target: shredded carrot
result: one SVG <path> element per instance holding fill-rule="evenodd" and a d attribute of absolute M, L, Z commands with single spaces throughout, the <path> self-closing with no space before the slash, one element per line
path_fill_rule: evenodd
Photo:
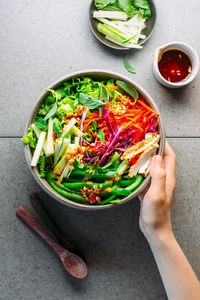
<path fill-rule="evenodd" d="M 141 130 L 142 131 L 144 131 L 142 127 L 138 124 L 134 123 L 133 126 Z"/>
<path fill-rule="evenodd" d="M 133 122 L 134 121 L 131 121 L 129 122 L 124 125 L 124 129 L 128 128 Z"/>
<path fill-rule="evenodd" d="M 150 107 L 142 101 L 140 100 L 137 101 L 144 107 L 150 111 L 157 115 L 157 112 Z"/>

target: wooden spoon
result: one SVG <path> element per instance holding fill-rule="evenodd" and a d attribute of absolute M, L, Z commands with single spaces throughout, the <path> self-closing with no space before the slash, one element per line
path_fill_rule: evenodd
<path fill-rule="evenodd" d="M 66 271 L 72 276 L 76 278 L 82 279 L 86 277 L 88 273 L 87 267 L 84 261 L 80 257 L 69 251 L 64 248 L 60 245 L 53 239 L 50 236 L 46 230 L 33 216 L 27 209 L 21 206 L 21 207 L 16 208 L 16 214 L 27 224 L 43 238 L 54 250 L 60 258 Z"/>

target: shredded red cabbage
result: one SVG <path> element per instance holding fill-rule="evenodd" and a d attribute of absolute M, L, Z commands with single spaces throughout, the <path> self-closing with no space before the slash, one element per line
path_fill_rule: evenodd
<path fill-rule="evenodd" d="M 104 106 L 102 110 L 102 117 L 106 122 L 107 126 L 110 131 L 113 137 L 115 135 L 118 130 L 118 126 L 114 117 L 114 114 L 108 110 L 106 106 Z"/>
<path fill-rule="evenodd" d="M 99 162 L 99 165 L 102 165 L 104 163 L 105 159 L 107 156 L 111 148 L 112 147 L 113 147 L 115 143 L 116 143 L 119 138 L 119 136 L 124 126 L 124 123 L 119 129 L 114 137 L 112 141 L 108 147 L 106 151 L 102 157 Z"/>

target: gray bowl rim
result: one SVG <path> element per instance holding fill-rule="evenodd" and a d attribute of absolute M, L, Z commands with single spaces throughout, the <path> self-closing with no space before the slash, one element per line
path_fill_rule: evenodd
<path fill-rule="evenodd" d="M 158 154 L 163 156 L 165 148 L 165 131 L 163 121 L 160 115 L 160 111 L 154 101 L 148 93 L 137 83 L 136 83 L 125 76 L 120 74 L 113 71 L 97 69 L 88 69 L 74 72 L 64 76 L 52 83 L 49 87 L 45 89 L 45 92 L 41 94 L 37 100 L 35 105 L 31 113 L 27 122 L 24 134 L 27 134 L 29 126 L 31 125 L 37 113 L 39 107 L 44 99 L 48 93 L 47 89 L 53 89 L 59 86 L 64 82 L 69 80 L 75 77 L 86 76 L 90 76 L 94 78 L 103 77 L 112 78 L 125 81 L 130 85 L 136 88 L 140 94 L 147 102 L 150 106 L 158 112 L 160 124 L 159 123 L 160 141 L 160 146 L 158 152 Z M 31 167 L 31 160 L 32 156 L 31 151 L 29 145 L 25 145 L 25 157 L 30 171 L 32 175 L 41 188 L 54 199 L 63 204 L 71 207 L 80 209 L 85 210 L 99 210 L 106 209 L 118 206 L 126 203 L 136 198 L 150 183 L 150 174 L 146 177 L 141 185 L 132 194 L 125 198 L 118 204 L 109 204 L 100 206 L 87 205 L 76 202 L 68 199 L 64 197 L 59 194 L 48 184 L 46 180 L 40 177 L 37 167 Z"/>
<path fill-rule="evenodd" d="M 92 22 L 91 21 L 91 12 L 93 9 L 94 4 L 93 1 L 92 1 L 89 8 L 89 24 L 92 32 L 97 39 L 98 40 L 104 45 L 112 49 L 117 50 L 123 51 L 126 50 L 138 50 L 128 47 L 123 47 L 116 44 L 110 41 L 104 41 L 104 39 L 100 37 L 103 36 L 101 33 L 97 34 L 96 30 L 93 26 Z M 140 45 L 143 45 L 149 40 L 153 33 L 154 32 L 157 20 L 157 10 L 156 5 L 154 1 L 155 0 L 149 0 L 151 7 L 153 7 L 154 13 L 154 23 L 151 31 L 145 39 L 145 40 L 140 42 Z"/>

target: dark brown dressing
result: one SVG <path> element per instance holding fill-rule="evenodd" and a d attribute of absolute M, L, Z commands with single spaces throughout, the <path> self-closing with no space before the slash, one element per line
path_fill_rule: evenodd
<path fill-rule="evenodd" d="M 161 74 L 167 81 L 175 83 L 183 80 L 189 76 L 187 75 L 190 75 L 192 71 L 192 65 L 191 61 L 187 55 L 183 52 L 179 50 L 168 50 L 162 54 L 158 63 L 158 67 Z"/>

